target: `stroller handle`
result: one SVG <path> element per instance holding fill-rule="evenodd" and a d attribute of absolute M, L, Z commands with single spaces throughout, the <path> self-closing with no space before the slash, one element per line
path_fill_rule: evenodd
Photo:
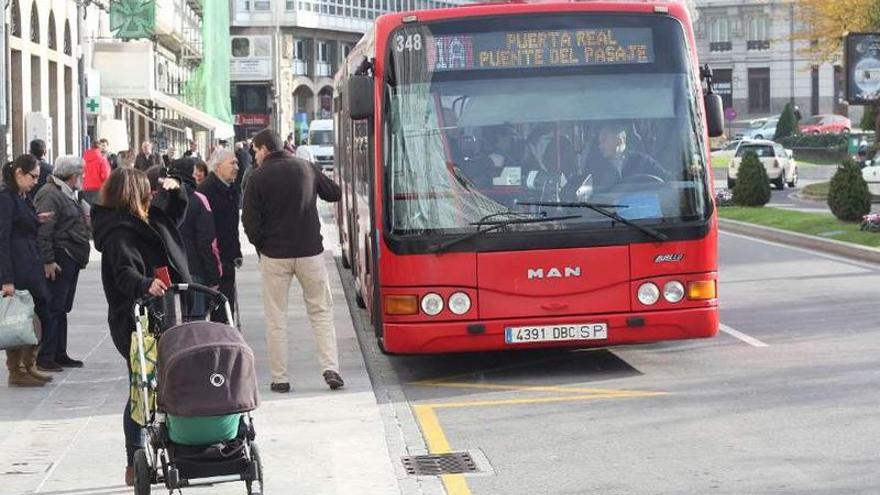
<path fill-rule="evenodd" d="M 191 292 L 195 292 L 202 293 L 207 295 L 217 302 L 218 306 L 228 303 L 227 297 L 219 291 L 204 285 L 196 283 L 175 283 L 170 286 L 166 292 L 171 292 L 176 295 Z M 157 296 L 147 295 L 136 300 L 135 304 L 139 306 L 143 306 L 157 298 Z"/>

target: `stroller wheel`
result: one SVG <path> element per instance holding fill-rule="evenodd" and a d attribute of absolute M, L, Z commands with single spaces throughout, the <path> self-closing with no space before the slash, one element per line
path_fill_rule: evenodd
<path fill-rule="evenodd" d="M 134 481 L 135 495 L 149 495 L 151 491 L 151 476 L 150 467 L 144 450 L 140 449 L 135 452 L 134 459 L 135 476 Z"/>
<path fill-rule="evenodd" d="M 257 445 L 254 443 L 250 443 L 251 456 L 251 460 L 253 464 L 256 478 L 254 481 L 250 480 L 246 481 L 247 495 L 263 495 L 263 469 Z"/>

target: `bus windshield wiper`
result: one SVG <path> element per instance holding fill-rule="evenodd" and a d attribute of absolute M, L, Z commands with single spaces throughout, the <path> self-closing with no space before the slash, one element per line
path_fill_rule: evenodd
<path fill-rule="evenodd" d="M 659 241 L 665 241 L 669 239 L 667 235 L 652 228 L 640 225 L 621 216 L 617 213 L 607 208 L 622 208 L 627 206 L 624 205 L 584 202 L 518 202 L 517 204 L 523 206 L 537 206 L 552 207 L 575 208 L 585 208 L 594 211 L 622 224 L 629 226 Z"/>
<path fill-rule="evenodd" d="M 469 224 L 479 227 L 477 231 L 468 233 L 436 245 L 429 249 L 429 252 L 436 253 L 444 251 L 450 247 L 459 243 L 470 239 L 491 231 L 497 230 L 512 225 L 539 223 L 557 221 L 581 218 L 581 215 L 547 216 L 545 214 L 535 217 L 529 217 L 513 218 L 494 220 L 488 220 L 492 217 L 499 216 L 499 214 L 492 214 L 478 221 Z M 523 215 L 529 213 L 522 213 L 508 212 L 512 215 Z"/>

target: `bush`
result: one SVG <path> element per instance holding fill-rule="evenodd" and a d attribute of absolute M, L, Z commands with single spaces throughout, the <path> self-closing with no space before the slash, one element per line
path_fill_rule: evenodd
<path fill-rule="evenodd" d="M 816 135 L 810 134 L 799 134 L 779 139 L 778 142 L 788 149 L 822 149 L 832 151 L 836 151 L 845 154 L 848 149 L 848 136 L 840 134 L 820 134 Z"/>
<path fill-rule="evenodd" d="M 776 127 L 775 134 L 773 139 L 776 140 L 791 136 L 797 132 L 798 128 L 797 119 L 795 115 L 791 104 L 787 103 L 781 115 Z"/>
<path fill-rule="evenodd" d="M 744 154 L 739 168 L 733 193 L 733 201 L 736 205 L 745 206 L 762 206 L 769 202 L 771 195 L 769 182 L 769 178 L 764 167 L 755 153 L 750 151 Z"/>
<path fill-rule="evenodd" d="M 870 212 L 871 204 L 871 196 L 860 169 L 854 161 L 847 159 L 838 169 L 832 177 L 828 197 L 828 204 L 833 214 L 840 220 L 854 222 L 862 220 L 862 217 Z"/>

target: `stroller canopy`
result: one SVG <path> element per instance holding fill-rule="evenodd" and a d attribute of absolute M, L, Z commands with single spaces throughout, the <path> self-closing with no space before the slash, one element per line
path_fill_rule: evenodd
<path fill-rule="evenodd" d="M 168 413 L 180 416 L 211 416 L 245 412 L 257 408 L 259 400 L 254 354 L 237 329 L 224 324 L 204 321 L 197 321 L 176 326 L 164 332 L 159 340 L 158 361 L 158 406 Z"/>

